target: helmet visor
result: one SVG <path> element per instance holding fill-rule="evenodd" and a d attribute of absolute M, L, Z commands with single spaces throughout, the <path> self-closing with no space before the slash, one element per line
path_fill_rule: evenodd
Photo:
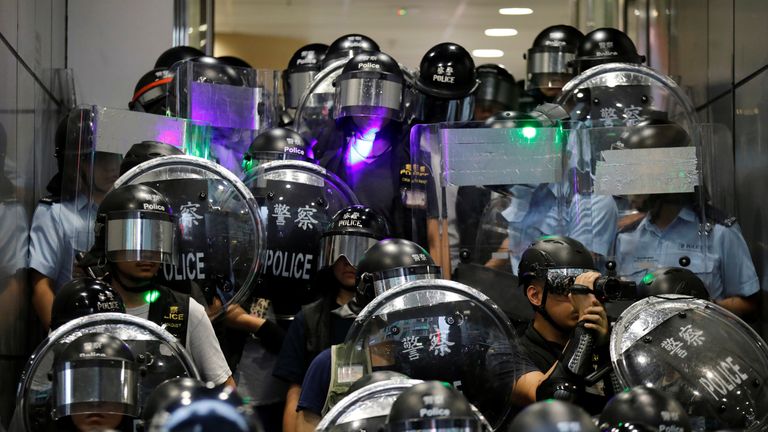
<path fill-rule="evenodd" d="M 561 268 L 557 269 L 548 269 L 546 277 L 550 292 L 551 294 L 567 295 L 574 283 L 576 278 L 583 273 L 596 271 L 594 269 L 578 268 Z"/>
<path fill-rule="evenodd" d="M 345 79 L 340 78 L 337 85 L 335 107 L 336 107 L 335 118 L 354 116 L 371 116 L 401 120 L 403 116 L 403 87 L 401 83 L 375 77 L 365 77 Z"/>
<path fill-rule="evenodd" d="M 317 71 L 307 71 L 305 72 L 299 72 L 287 73 L 285 93 L 286 108 L 297 108 L 303 94 L 309 86 L 317 73 Z"/>
<path fill-rule="evenodd" d="M 57 368 L 54 387 L 56 400 L 55 419 L 76 414 L 97 413 L 108 414 L 122 414 L 136 417 L 138 413 L 137 394 L 137 373 L 132 363 L 120 360 L 100 359 L 85 359 L 65 362 Z"/>
<path fill-rule="evenodd" d="M 175 225 L 171 216 L 163 213 L 155 212 L 118 212 L 108 215 L 106 226 L 106 252 L 108 260 L 114 262 L 126 262 L 147 261 L 151 262 L 175 264 L 176 255 L 175 250 Z"/>
<path fill-rule="evenodd" d="M 388 270 L 384 272 L 375 274 L 373 283 L 375 295 L 378 296 L 383 293 L 406 283 L 419 280 L 432 279 L 441 279 L 441 270 L 439 266 L 428 265 L 424 266 L 411 267 Z"/>
<path fill-rule="evenodd" d="M 444 99 L 431 96 L 418 92 L 413 99 L 411 109 L 418 121 L 425 123 L 460 122 L 468 121 L 472 118 L 474 111 L 474 95 L 472 94 L 461 99 Z"/>
<path fill-rule="evenodd" d="M 529 50 L 527 58 L 527 71 L 526 90 L 531 90 L 539 88 L 562 88 L 573 76 L 572 68 L 568 66 L 575 58 L 575 54 L 570 52 L 554 51 L 537 51 Z"/>
<path fill-rule="evenodd" d="M 476 419 L 470 419 L 462 418 L 456 419 L 440 418 L 438 419 L 426 419 L 412 420 L 391 424 L 390 423 L 388 431 L 393 432 L 425 432 L 430 431 L 453 432 L 480 432 L 484 431 L 482 423 Z"/>
<path fill-rule="evenodd" d="M 374 238 L 357 235 L 331 235 L 322 238 L 321 242 L 320 259 L 321 267 L 327 267 L 331 266 L 341 257 L 345 257 L 351 265 L 357 267 L 360 260 L 367 250 L 379 240 Z"/>

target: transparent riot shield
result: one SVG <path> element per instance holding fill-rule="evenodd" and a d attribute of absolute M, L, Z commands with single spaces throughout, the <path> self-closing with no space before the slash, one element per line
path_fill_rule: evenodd
<path fill-rule="evenodd" d="M 543 235 L 567 234 L 569 230 L 564 211 L 565 200 L 562 175 L 564 135 L 560 128 L 527 126 L 516 128 L 498 128 L 476 122 L 464 124 L 446 123 L 414 126 L 411 133 L 411 156 L 410 189 L 402 192 L 406 195 L 406 206 L 426 209 L 413 215 L 438 221 L 440 251 L 429 250 L 433 257 L 454 279 L 475 287 L 490 297 L 515 320 L 526 321 L 531 317 L 529 304 L 517 287 L 516 275 L 520 256 L 531 243 Z M 413 225 L 425 222 L 414 220 Z"/>
<path fill-rule="evenodd" d="M 626 387 L 642 385 L 651 386 L 666 392 L 686 407 L 695 430 L 765 430 L 768 418 L 768 349 L 765 343 L 751 327 L 726 310 L 712 303 L 677 295 L 650 297 L 637 302 L 624 312 L 612 331 L 610 343 L 611 358 L 619 380 Z"/>
<path fill-rule="evenodd" d="M 467 398 L 485 417 L 493 428 L 498 428 L 510 414 L 512 390 L 518 378 L 528 371 L 522 366 L 520 350 L 512 324 L 492 301 L 477 290 L 456 282 L 441 280 L 422 280 L 408 283 L 386 292 L 375 299 L 359 314 L 345 340 L 345 353 L 341 367 L 366 373 L 378 370 L 394 370 L 415 379 L 446 381 L 464 393 Z"/>
<path fill-rule="evenodd" d="M 424 381 L 409 379 L 393 379 L 366 386 L 349 394 L 336 404 L 322 419 L 315 431 L 346 431 L 350 432 L 364 430 L 382 430 L 385 425 L 391 407 L 397 397 L 405 390 Z"/>
<path fill-rule="evenodd" d="M 573 123 L 569 124 L 569 163 L 566 173 L 571 180 L 570 185 L 579 197 L 584 197 L 582 204 L 589 211 L 581 213 L 592 230 L 585 245 L 593 251 L 602 245 L 613 246 L 613 252 L 607 255 L 616 263 L 616 275 L 639 284 L 650 273 L 661 267 L 686 267 L 698 275 L 715 296 L 720 288 L 712 286 L 718 284 L 713 252 L 708 241 L 711 227 L 707 225 L 706 203 L 702 187 L 701 141 L 694 141 L 686 130 L 676 124 L 664 121 L 645 125 L 602 127 Z M 615 221 L 611 226 L 609 222 L 607 207 L 613 211 Z M 700 136 L 698 126 L 692 126 L 694 138 Z"/>
<path fill-rule="evenodd" d="M 25 431 L 44 431 L 65 430 L 59 422 L 67 419 L 53 420 L 63 414 L 56 409 L 69 401 L 62 399 L 65 395 L 61 388 L 54 388 L 54 377 L 64 351 L 72 341 L 86 334 L 105 333 L 118 338 L 127 344 L 136 359 L 133 366 L 136 387 L 124 391 L 136 393 L 136 406 L 141 407 L 157 385 L 170 378 L 187 376 L 200 379 L 199 374 L 189 354 L 172 335 L 156 324 L 130 315 L 117 313 L 101 313 L 77 319 L 67 323 L 53 332 L 40 344 L 31 357 L 21 377 L 17 395 L 17 419 L 21 421 Z M 116 382 L 99 380 L 99 370 L 79 376 L 92 376 L 92 380 L 63 381 L 71 390 L 68 394 L 78 394 L 84 397 L 100 394 L 96 387 L 116 386 Z M 89 402 L 104 402 L 108 401 L 93 400 Z"/>
<path fill-rule="evenodd" d="M 349 58 L 342 58 L 331 63 L 317 74 L 299 101 L 294 122 L 296 130 L 311 143 L 322 146 L 323 137 L 335 131 L 335 123 L 333 115 L 333 109 L 335 94 L 335 80 L 341 73 Z"/>
<path fill-rule="evenodd" d="M 169 105 L 173 109 L 176 116 L 212 125 L 211 154 L 194 154 L 198 156 L 213 159 L 236 174 L 240 174 L 242 156 L 259 132 L 278 125 L 280 75 L 279 71 L 263 69 L 258 70 L 194 61 L 186 61 L 175 64 L 171 69 L 174 78 L 169 96 Z"/>
<path fill-rule="evenodd" d="M 83 106 L 72 111 L 68 120 L 63 177 L 62 200 L 60 208 L 61 233 L 72 250 L 56 251 L 72 266 L 75 253 L 88 251 L 94 240 L 94 225 L 97 207 L 103 197 L 111 188 L 119 176 L 122 157 L 134 144 L 144 141 L 158 141 L 178 147 L 191 154 L 199 153 L 208 148 L 210 140 L 210 128 L 204 124 L 186 120 L 138 112 L 94 106 Z"/>
<path fill-rule="evenodd" d="M 621 63 L 608 63 L 591 68 L 570 80 L 564 87 L 556 102 L 568 111 L 572 120 L 610 127 L 623 125 L 630 126 L 649 120 L 665 120 L 675 122 L 691 133 L 694 126 L 698 124 L 695 108 L 690 100 L 680 87 L 670 78 L 646 66 Z"/>
<path fill-rule="evenodd" d="M 347 185 L 332 173 L 319 166 L 304 161 L 272 161 L 259 166 L 246 174 L 243 181 L 257 200 L 266 224 L 266 240 L 267 248 L 260 283 L 255 296 L 272 300 L 277 319 L 292 319 L 302 305 L 315 300 L 320 293 L 313 290 L 310 283 L 319 268 L 320 237 L 336 212 L 359 202 Z"/>
<path fill-rule="evenodd" d="M 735 172 L 734 147 L 732 133 L 727 126 L 720 124 L 701 124 L 700 129 L 702 152 L 702 166 L 705 196 L 710 204 L 728 217 L 736 214 Z"/>
<path fill-rule="evenodd" d="M 193 282 L 200 287 L 208 305 L 209 316 L 219 317 L 229 304 L 240 303 L 249 297 L 258 275 L 265 245 L 265 232 L 264 223 L 258 204 L 249 190 L 233 173 L 216 163 L 192 156 L 183 155 L 159 158 L 142 163 L 121 176 L 115 184 L 115 188 L 128 184 L 146 184 L 168 197 L 178 222 L 179 255 L 177 265 L 165 264 L 157 275 L 170 287 L 189 294 Z"/>

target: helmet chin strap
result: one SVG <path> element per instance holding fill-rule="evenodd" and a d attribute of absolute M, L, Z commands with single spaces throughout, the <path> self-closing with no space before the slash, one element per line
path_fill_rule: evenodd
<path fill-rule="evenodd" d="M 143 293 L 150 287 L 152 280 L 150 279 L 143 279 L 135 278 L 121 274 L 117 267 L 110 263 L 110 274 L 120 285 L 124 289 L 129 292 L 136 293 Z M 131 283 L 126 283 L 127 281 Z"/>
<path fill-rule="evenodd" d="M 536 307 L 535 311 L 541 315 L 545 320 L 563 335 L 567 335 L 571 332 L 564 328 L 555 321 L 550 314 L 546 311 L 546 302 L 548 295 L 549 287 L 548 289 L 549 282 L 545 282 L 543 290 L 542 301 L 540 305 Z"/>

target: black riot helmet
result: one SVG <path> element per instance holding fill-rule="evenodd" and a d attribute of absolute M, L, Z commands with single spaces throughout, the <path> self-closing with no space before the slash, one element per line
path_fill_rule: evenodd
<path fill-rule="evenodd" d="M 535 311 L 541 315 L 557 329 L 562 330 L 546 310 L 546 302 L 549 294 L 567 295 L 577 275 L 590 271 L 597 271 L 591 252 L 582 244 L 576 240 L 563 236 L 544 236 L 530 245 L 522 254 L 518 269 L 518 275 L 524 294 L 529 285 L 535 280 L 542 280 L 544 284 L 541 304 L 534 307 Z"/>
<path fill-rule="evenodd" d="M 365 51 L 357 55 L 348 61 L 335 82 L 336 92 L 334 106 L 334 118 L 365 116 L 402 121 L 404 113 L 404 77 L 401 69 L 397 62 L 387 54 L 376 51 Z"/>
<path fill-rule="evenodd" d="M 175 263 L 176 254 L 175 221 L 169 201 L 165 196 L 146 185 L 137 184 L 135 185 L 125 185 L 110 191 L 104 198 L 98 209 L 96 218 L 94 251 L 99 257 L 103 257 L 110 262 L 133 261 L 147 261 L 161 263 Z"/>
<path fill-rule="evenodd" d="M 184 155 L 183 151 L 177 147 L 166 143 L 149 140 L 134 144 L 126 153 L 120 165 L 120 175 L 122 175 L 134 167 L 144 162 L 160 157 L 178 155 Z"/>
<path fill-rule="evenodd" d="M 623 149 L 642 149 L 684 147 L 691 145 L 690 137 L 685 129 L 673 122 L 661 119 L 649 119 L 626 129 L 619 138 L 616 147 Z"/>
<path fill-rule="evenodd" d="M 196 48 L 188 46 L 176 46 L 164 51 L 157 59 L 154 67 L 157 68 L 169 69 L 174 63 L 181 61 L 203 56 L 205 55 L 205 53 Z"/>
<path fill-rule="evenodd" d="M 432 47 L 421 59 L 418 77 L 415 81 L 415 86 L 420 92 L 430 96 L 445 99 L 461 99 L 473 93 L 479 85 L 476 74 L 474 62 L 468 51 L 456 43 L 445 42 Z"/>
<path fill-rule="evenodd" d="M 364 51 L 379 51 L 380 49 L 377 43 L 367 36 L 359 34 L 348 34 L 340 37 L 331 43 L 326 52 L 322 61 L 322 68 L 326 67 L 337 60 L 345 58 L 351 58 Z"/>
<path fill-rule="evenodd" d="M 242 87 L 246 86 L 246 79 L 241 73 L 242 71 L 214 57 L 206 56 L 200 56 L 177 63 L 170 69 L 173 76 L 173 80 L 170 87 L 169 107 L 173 115 L 179 115 L 188 111 L 187 104 L 187 92 L 191 91 L 184 85 L 179 85 L 176 80 L 190 80 L 196 83 L 205 84 L 213 84 L 228 85 L 238 87 Z M 191 75 L 186 73 L 180 73 L 181 68 L 187 67 L 187 65 L 192 65 Z M 181 91 L 181 95 L 176 93 Z M 180 79 L 178 75 L 183 76 Z"/>
<path fill-rule="evenodd" d="M 685 409 L 680 403 L 656 388 L 645 386 L 637 386 L 628 391 L 617 394 L 608 402 L 599 418 L 599 428 L 603 431 L 669 431 L 690 432 L 692 429 L 689 418 Z"/>
<path fill-rule="evenodd" d="M 225 65 L 243 68 L 252 68 L 252 66 L 246 61 L 241 58 L 234 56 L 220 56 L 216 58 Z"/>
<path fill-rule="evenodd" d="M 64 284 L 54 298 L 51 313 L 51 330 L 55 329 L 72 320 L 81 317 L 97 313 L 113 312 L 126 313 L 125 307 L 119 294 L 107 283 L 99 279 L 88 277 L 84 278 L 76 278 Z"/>
<path fill-rule="evenodd" d="M 482 120 L 500 111 L 513 110 L 517 108 L 518 100 L 519 97 L 515 79 L 506 69 L 496 64 L 484 64 L 476 67 L 476 75 L 480 83 L 475 94 L 475 115 L 474 120 Z M 478 116 L 478 112 L 482 112 L 488 115 Z"/>
<path fill-rule="evenodd" d="M 637 288 L 638 292 L 638 298 L 670 294 L 676 294 L 690 296 L 705 300 L 710 300 L 710 295 L 703 281 L 694 273 L 686 268 L 676 267 L 664 267 L 647 274 L 641 281 Z"/>
<path fill-rule="evenodd" d="M 309 86 L 314 78 L 321 69 L 322 62 L 328 49 L 328 45 L 317 43 L 313 43 L 302 47 L 297 50 L 290 59 L 286 68 L 283 72 L 283 86 L 286 108 L 297 108 L 303 94 Z"/>
<path fill-rule="evenodd" d="M 243 170 L 247 172 L 266 162 L 274 160 L 308 160 L 307 152 L 309 147 L 303 137 L 292 129 L 277 127 L 266 130 L 258 135 L 251 144 L 248 150 L 243 154 Z"/>
<path fill-rule="evenodd" d="M 473 112 L 473 95 L 479 84 L 476 77 L 474 61 L 468 51 L 458 44 L 446 42 L 437 45 L 428 50 L 421 60 L 419 73 L 414 82 L 414 86 L 418 92 L 412 108 L 418 121 L 424 122 L 459 121 L 466 121 L 470 119 Z"/>
<path fill-rule="evenodd" d="M 529 92 L 554 90 L 558 91 L 575 75 L 571 63 L 575 58 L 584 36 L 578 29 L 568 25 L 553 25 L 540 32 L 535 39 L 525 58 L 527 62 L 527 69 L 525 90 Z"/>
<path fill-rule="evenodd" d="M 623 32 L 614 28 L 605 27 L 594 30 L 586 35 L 579 46 L 577 55 L 573 62 L 576 74 L 580 74 L 588 69 L 601 64 L 619 62 L 623 63 L 642 64 L 645 60 L 645 56 L 639 55 L 635 46 L 631 39 Z"/>
<path fill-rule="evenodd" d="M 169 94 L 172 77 L 167 68 L 156 68 L 148 72 L 141 77 L 134 88 L 134 94 L 128 105 L 131 111 L 145 112 L 158 115 L 164 115 L 168 112 L 167 95 Z"/>
<path fill-rule="evenodd" d="M 214 430 L 220 432 L 258 432 L 262 430 L 260 423 L 242 397 L 230 387 L 216 388 L 209 383 L 202 387 L 189 390 L 187 397 L 183 398 L 176 404 L 167 407 L 168 415 L 161 427 L 163 431 L 172 432 L 192 432 Z"/>
<path fill-rule="evenodd" d="M 585 410 L 580 407 L 567 402 L 556 400 L 546 400 L 534 404 L 527 407 L 516 416 L 509 428 L 507 432 L 597 432 L 597 429 L 589 414 Z"/>
<path fill-rule="evenodd" d="M 378 242 L 365 252 L 357 267 L 357 275 L 358 281 L 355 302 L 361 309 L 377 296 L 384 292 L 408 282 L 424 279 L 439 279 L 441 275 L 440 267 L 436 265 L 432 258 L 426 250 L 414 242 L 404 239 L 390 238 Z"/>
<path fill-rule="evenodd" d="M 472 406 L 461 392 L 438 381 L 430 381 L 417 384 L 401 393 L 392 405 L 387 421 L 387 431 L 392 432 L 421 431 L 456 431 L 479 432 L 484 430 L 483 424 L 474 412 Z"/>
<path fill-rule="evenodd" d="M 63 350 L 55 355 L 53 370 L 53 391 L 54 407 L 53 416 L 55 420 L 75 414 L 97 413 L 104 414 L 118 414 L 137 418 L 140 408 L 138 401 L 138 384 L 139 372 L 133 351 L 123 340 L 109 334 L 101 333 L 87 333 L 70 342 Z"/>
<path fill-rule="evenodd" d="M 361 205 L 353 205 L 337 212 L 333 217 L 326 230 L 322 235 L 320 242 L 321 246 L 319 262 L 321 268 L 332 266 L 340 257 L 344 257 L 352 266 L 357 266 L 365 252 L 378 241 L 389 235 L 389 228 L 385 219 L 371 208 Z"/>
<path fill-rule="evenodd" d="M 204 388 L 205 384 L 201 381 L 190 377 L 177 377 L 165 381 L 154 389 L 144 404 L 141 414 L 147 432 L 159 432 L 162 426 L 169 416 L 169 408 L 180 405 L 184 399 L 189 400 L 193 394 L 200 389 Z"/>

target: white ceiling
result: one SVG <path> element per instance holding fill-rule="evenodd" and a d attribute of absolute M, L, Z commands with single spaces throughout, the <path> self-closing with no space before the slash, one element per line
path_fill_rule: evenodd
<path fill-rule="evenodd" d="M 474 58 L 476 64 L 493 62 L 504 65 L 518 80 L 524 78 L 525 62 L 522 56 L 538 33 L 549 25 L 571 23 L 571 0 L 296 0 L 216 0 L 215 32 L 291 37 L 328 44 L 341 35 L 349 33 L 362 33 L 374 39 L 384 51 L 400 62 L 412 67 L 417 67 L 421 58 L 428 49 L 438 43 L 448 41 L 460 44 L 470 51 L 474 49 L 500 49 L 504 51 L 504 57 L 493 59 Z M 485 28 L 510 28 L 518 29 L 518 35 L 511 37 L 489 37 L 484 35 Z M 497 11 L 503 7 L 527 7 L 533 9 L 533 14 L 522 16 L 502 16 Z M 402 7 L 409 12 L 404 16 L 398 16 L 397 12 Z M 286 64 L 292 54 L 287 52 L 285 56 Z"/>

